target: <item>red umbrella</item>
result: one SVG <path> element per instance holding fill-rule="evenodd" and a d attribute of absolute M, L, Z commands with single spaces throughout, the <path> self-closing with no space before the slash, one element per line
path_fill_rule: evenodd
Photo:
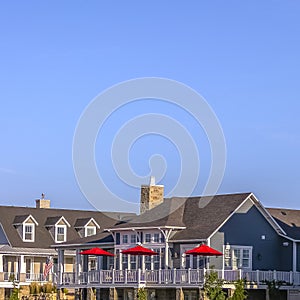
<path fill-rule="evenodd" d="M 115 255 L 102 249 L 95 247 L 97 248 L 94 248 L 82 251 L 81 253 L 80 251 L 80 254 L 84 255 L 88 255 L 105 256 L 113 256 Z"/>
<path fill-rule="evenodd" d="M 122 251 L 122 254 L 139 255 L 146 255 L 144 256 L 151 255 L 158 255 L 158 253 L 142 246 L 141 245 L 137 245 L 137 246 Z"/>
<path fill-rule="evenodd" d="M 210 256 L 220 256 L 224 255 L 220 252 L 204 244 L 203 244 L 199 246 L 190 250 L 186 251 L 185 254 L 193 255 Z"/>

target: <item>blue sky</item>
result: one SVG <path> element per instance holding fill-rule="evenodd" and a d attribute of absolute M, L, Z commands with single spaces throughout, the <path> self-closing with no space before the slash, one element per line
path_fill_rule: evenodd
<path fill-rule="evenodd" d="M 140 77 L 163 77 L 179 81 L 193 88 L 203 96 L 217 115 L 223 129 L 227 148 L 227 159 L 225 175 L 218 193 L 228 193 L 253 191 L 265 206 L 300 208 L 298 203 L 300 141 L 299 100 L 300 72 L 300 2 L 295 0 L 277 1 L 252 1 L 153 1 L 146 3 L 139 1 L 8 1 L 0 3 L 0 99 L 1 103 L 0 118 L 1 145 L 0 152 L 0 204 L 32 206 L 41 193 L 45 193 L 55 207 L 88 209 L 92 207 L 81 193 L 74 176 L 72 160 L 72 142 L 77 123 L 86 106 L 102 91 L 120 82 Z M 120 182 L 113 172 L 109 158 L 109 140 L 121 124 L 118 115 L 129 118 L 136 114 L 169 111 L 172 116 L 189 129 L 200 150 L 201 170 L 200 179 L 194 194 L 201 193 L 209 168 L 210 154 L 205 135 L 194 121 L 174 108 L 167 108 L 162 104 L 154 106 L 146 100 L 142 105 L 128 106 L 116 113 L 103 128 L 103 135 L 99 134 L 96 146 L 96 159 L 109 186 L 117 194 L 130 201 L 138 202 L 139 190 Z M 130 157 L 132 168 L 143 177 L 149 173 L 148 158 L 154 153 L 161 153 L 165 158 L 168 166 L 166 174 L 161 182 L 169 191 L 179 171 L 180 158 L 171 142 L 156 136 L 146 136 L 134 144 Z"/>

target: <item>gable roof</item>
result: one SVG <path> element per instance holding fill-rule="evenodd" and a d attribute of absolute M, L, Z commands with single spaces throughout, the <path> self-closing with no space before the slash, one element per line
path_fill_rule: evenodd
<path fill-rule="evenodd" d="M 189 198 L 185 206 L 183 221 L 188 229 L 177 232 L 172 238 L 173 241 L 178 240 L 190 240 L 194 239 L 201 240 L 205 240 L 209 238 L 234 212 L 252 193 L 242 193 L 238 194 L 230 194 L 211 196 Z"/>
<path fill-rule="evenodd" d="M 15 216 L 13 223 L 14 225 L 18 225 L 22 224 L 28 220 L 28 219 L 32 219 L 36 225 L 38 225 L 37 221 L 32 217 L 33 216 L 29 214 L 27 215 L 23 215 Z"/>
<path fill-rule="evenodd" d="M 113 228 L 110 228 L 111 231 L 123 230 L 129 228 L 163 227 L 164 226 L 172 227 L 180 229 L 172 238 L 172 240 L 182 240 L 207 239 L 251 194 L 252 193 L 241 193 L 239 194 L 232 194 L 197 197 L 176 197 L 164 200 L 164 202 L 156 207 L 132 219 L 129 223 L 117 225 Z"/>
<path fill-rule="evenodd" d="M 87 218 L 81 218 L 77 219 L 75 224 L 74 225 L 75 228 L 82 228 L 86 226 L 91 222 L 93 222 L 98 229 L 100 228 L 99 224 L 93 219 L 95 218 L 89 217 Z"/>
<path fill-rule="evenodd" d="M 136 215 L 131 213 L 119 213 L 116 215 L 108 212 L 104 213 L 97 211 L 71 210 L 65 209 L 46 208 L 24 207 L 4 206 L 0 206 L 1 215 L 0 218 L 0 222 L 4 236 L 6 236 L 10 246 L 14 247 L 31 248 L 48 248 L 55 243 L 49 231 L 46 227 L 48 225 L 50 226 L 57 223 L 62 217 L 69 223 L 71 227 L 68 227 L 67 234 L 67 241 L 76 240 L 80 237 L 74 226 L 78 217 L 89 219 L 93 218 L 102 228 L 114 226 L 118 221 L 113 217 L 117 216 L 119 221 L 123 216 L 126 220 Z M 23 241 L 14 225 L 16 221 L 24 220 L 25 216 L 32 216 L 38 224 L 35 228 L 35 241 L 30 243 Z"/>
<path fill-rule="evenodd" d="M 46 227 L 50 226 L 54 226 L 61 222 L 62 221 L 69 227 L 71 226 L 64 216 L 57 216 L 53 217 L 48 217 L 46 220 L 45 225 Z"/>
<path fill-rule="evenodd" d="M 295 240 L 300 240 L 300 210 L 289 209 L 281 208 L 267 208 L 267 210 L 270 214 L 275 220 L 283 229 L 286 232 L 287 236 Z"/>

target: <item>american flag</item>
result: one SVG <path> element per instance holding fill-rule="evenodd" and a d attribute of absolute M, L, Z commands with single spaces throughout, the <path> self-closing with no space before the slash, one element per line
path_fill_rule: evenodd
<path fill-rule="evenodd" d="M 44 278 L 45 281 L 53 265 L 53 262 L 52 257 L 47 257 L 45 266 L 43 274 Z"/>

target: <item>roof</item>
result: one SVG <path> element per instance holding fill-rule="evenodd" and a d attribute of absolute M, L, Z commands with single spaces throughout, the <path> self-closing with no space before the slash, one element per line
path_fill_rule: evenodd
<path fill-rule="evenodd" d="M 21 224 L 31 215 L 23 215 L 19 216 L 15 216 L 13 223 L 14 224 Z"/>
<path fill-rule="evenodd" d="M 129 223 L 117 225 L 110 230 L 115 230 L 134 227 L 160 227 L 164 226 L 181 228 L 184 230 L 178 230 L 172 238 L 172 240 L 183 240 L 206 239 L 222 224 L 252 193 L 241 193 L 239 194 L 231 194 L 210 196 L 198 197 L 177 197 L 166 199 L 163 203 L 139 216 L 132 219 Z"/>
<path fill-rule="evenodd" d="M 267 208 L 267 210 L 275 220 L 283 229 L 287 234 L 289 237 L 295 240 L 300 240 L 300 210 L 289 209 L 281 208 Z"/>
<path fill-rule="evenodd" d="M 51 248 L 49 247 L 55 243 L 49 231 L 46 227 L 48 226 L 54 225 L 63 217 L 70 225 L 67 230 L 67 241 L 80 239 L 80 236 L 74 225 L 75 225 L 78 219 L 89 219 L 93 218 L 102 228 L 100 229 L 114 226 L 118 220 L 132 218 L 136 214 L 128 213 L 118 213 L 117 215 L 113 213 L 104 213 L 97 211 L 74 210 L 66 209 L 45 208 L 25 207 L 4 206 L 0 206 L 0 234 L 3 240 L 5 236 L 8 241 L 8 244 L 13 247 L 30 248 Z M 23 242 L 23 241 L 14 225 L 17 222 L 24 220 L 30 215 L 35 219 L 38 225 L 35 228 L 35 242 Z M 118 217 L 116 219 L 112 217 Z"/>
<path fill-rule="evenodd" d="M 92 221 L 93 222 L 94 222 L 96 227 L 99 228 L 100 226 L 98 224 L 93 218 L 89 217 L 87 218 L 81 218 L 77 219 L 75 224 L 74 225 L 75 228 L 81 228 L 85 227 L 88 223 Z"/>

